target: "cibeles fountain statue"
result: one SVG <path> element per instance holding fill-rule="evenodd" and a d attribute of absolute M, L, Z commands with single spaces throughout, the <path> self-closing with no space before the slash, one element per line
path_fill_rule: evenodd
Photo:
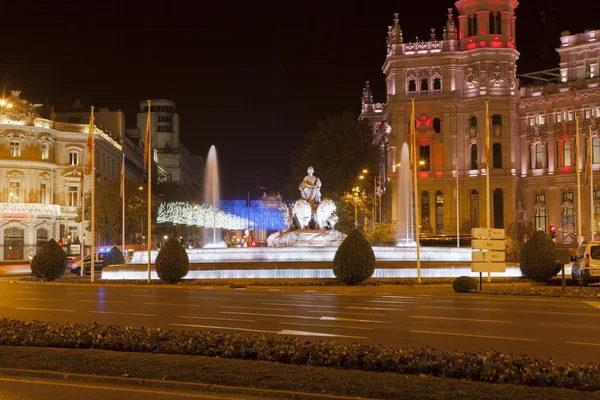
<path fill-rule="evenodd" d="M 299 186 L 301 198 L 291 206 L 284 205 L 281 207 L 285 230 L 274 233 L 267 238 L 268 247 L 286 247 L 293 246 L 300 247 L 307 246 L 338 247 L 347 235 L 334 230 L 338 219 L 334 202 L 330 199 L 321 199 L 321 181 L 314 173 L 313 167 L 308 167 L 307 174 Z"/>

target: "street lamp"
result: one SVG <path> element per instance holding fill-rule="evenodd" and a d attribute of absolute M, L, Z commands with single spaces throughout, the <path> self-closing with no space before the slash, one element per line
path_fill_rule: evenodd
<path fill-rule="evenodd" d="M 377 189 L 377 185 L 376 183 L 377 179 L 377 175 L 373 174 L 374 195 L 373 200 L 373 213 L 372 217 L 373 223 L 372 228 L 373 232 L 375 228 L 376 215 Z M 363 169 L 362 172 L 363 175 L 359 175 L 358 179 L 363 180 L 365 179 L 365 175 L 369 172 L 367 169 Z M 398 166 L 400 165 L 399 163 Z"/>
<path fill-rule="evenodd" d="M 354 187 L 353 186 L 352 191 L 354 195 L 355 215 L 355 221 L 354 226 L 355 224 L 355 229 L 358 229 L 357 210 L 358 194 L 359 196 L 360 188 L 358 187 Z"/>

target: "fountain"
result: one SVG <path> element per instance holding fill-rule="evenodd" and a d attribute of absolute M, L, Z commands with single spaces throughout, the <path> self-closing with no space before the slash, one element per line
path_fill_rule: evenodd
<path fill-rule="evenodd" d="M 213 144 L 209 150 L 206 163 L 204 186 L 204 201 L 206 205 L 210 206 L 213 213 L 213 220 L 212 229 L 205 227 L 204 232 L 204 248 L 221 248 L 228 247 L 222 238 L 221 229 L 217 227 L 217 213 L 219 209 L 220 191 L 219 172 L 216 148 Z"/>
<path fill-rule="evenodd" d="M 397 190 L 397 220 L 396 229 L 398 242 L 397 243 L 398 246 L 416 246 L 414 238 L 414 216 L 412 202 L 412 179 L 410 166 L 408 145 L 404 143 L 401 148 L 400 161 L 400 165 L 397 170 L 397 177 L 398 181 Z"/>

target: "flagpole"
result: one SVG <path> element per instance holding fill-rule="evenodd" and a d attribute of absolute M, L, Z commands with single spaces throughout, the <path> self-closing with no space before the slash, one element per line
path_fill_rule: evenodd
<path fill-rule="evenodd" d="M 91 243 L 90 261 L 91 263 L 91 282 L 94 282 L 95 278 L 95 257 L 96 259 L 95 250 L 95 149 L 94 116 L 94 106 L 91 106 L 90 128 L 91 142 L 91 172 L 92 170 L 91 179 Z M 82 263 L 82 269 L 84 264 Z"/>
<path fill-rule="evenodd" d="M 124 174 L 125 162 L 124 140 L 123 142 L 122 167 L 121 172 L 121 183 L 122 205 L 122 252 L 125 256 L 125 178 Z"/>
<path fill-rule="evenodd" d="M 490 193 L 490 178 L 489 157 L 490 149 L 489 140 L 490 142 L 489 133 L 489 101 L 486 100 L 486 110 L 485 133 L 485 142 L 486 172 L 486 210 L 487 226 L 488 230 L 491 229 L 490 202 L 491 204 Z M 488 282 L 492 281 L 491 280 L 491 274 L 492 273 L 488 272 Z M 489 268 L 490 259 L 488 256 L 488 266 Z"/>
<path fill-rule="evenodd" d="M 593 172 L 593 157 L 592 132 L 591 123 L 589 126 L 589 137 L 588 141 L 590 172 L 590 224 L 591 234 L 590 241 L 594 240 L 595 233 L 594 200 L 594 195 Z"/>
<path fill-rule="evenodd" d="M 419 206 L 418 185 L 417 181 L 418 177 L 416 154 L 416 135 L 414 131 L 415 127 L 415 113 L 414 98 L 411 98 L 411 106 L 410 129 L 412 142 L 412 146 L 413 176 L 414 195 L 415 217 L 416 253 L 417 275 L 418 283 L 421 284 L 420 248 L 420 229 Z"/>
<path fill-rule="evenodd" d="M 582 231 L 581 220 L 581 192 L 580 169 L 581 164 L 580 157 L 579 118 L 576 114 L 576 130 L 575 134 L 576 148 L 576 167 L 577 189 L 577 240 L 578 244 L 581 244 L 583 235 Z"/>
<path fill-rule="evenodd" d="M 456 191 L 456 227 L 457 235 L 457 247 L 460 247 L 460 228 L 459 207 L 459 194 L 458 175 L 459 171 L 458 164 L 458 140 L 457 143 L 456 165 L 455 179 L 456 181 L 455 189 Z"/>
<path fill-rule="evenodd" d="M 148 238 L 147 243 L 148 241 L 148 269 L 147 273 L 148 273 L 147 279 L 149 284 L 151 281 L 151 243 L 152 245 L 151 236 L 151 182 L 152 184 L 151 176 L 151 172 L 152 160 L 151 156 L 152 150 L 151 141 L 150 124 L 151 120 L 150 116 L 151 108 L 151 100 L 147 100 L 148 110 L 146 129 L 147 148 L 147 169 L 148 177 L 147 184 L 148 188 L 147 205 L 148 232 L 147 236 Z"/>
<path fill-rule="evenodd" d="M 81 189 L 81 223 L 80 246 L 81 244 L 80 257 L 81 261 L 80 276 L 84 277 L 84 271 L 83 264 L 85 257 L 85 244 L 84 240 L 85 230 L 85 192 L 84 188 L 85 182 L 85 173 L 86 165 L 85 154 L 85 150 L 82 155 L 82 166 Z"/>

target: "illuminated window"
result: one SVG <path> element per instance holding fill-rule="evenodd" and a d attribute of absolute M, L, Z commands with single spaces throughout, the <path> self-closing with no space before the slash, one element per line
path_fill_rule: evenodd
<path fill-rule="evenodd" d="M 596 164 L 600 163 L 600 138 L 596 137 L 592 137 L 592 164 Z"/>
<path fill-rule="evenodd" d="M 539 207 L 535 209 L 535 218 L 534 216 L 535 230 L 538 231 L 542 231 L 546 232 L 547 221 L 547 217 L 546 208 L 544 207 Z"/>
<path fill-rule="evenodd" d="M 40 203 L 45 204 L 49 203 L 48 200 L 47 184 L 45 183 L 40 183 Z"/>
<path fill-rule="evenodd" d="M 563 166 L 567 166 L 565 167 L 571 166 L 571 144 L 569 140 L 565 140 L 564 142 L 563 140 L 563 152 L 564 162 Z"/>
<path fill-rule="evenodd" d="M 69 163 L 72 167 L 73 166 L 79 165 L 79 152 L 75 151 L 71 151 L 69 154 Z"/>
<path fill-rule="evenodd" d="M 544 167 L 543 164 L 543 145 L 542 143 L 539 143 L 535 144 L 535 169 L 541 169 Z"/>
<path fill-rule="evenodd" d="M 49 157 L 49 144 L 47 143 L 42 143 L 41 148 L 41 156 L 42 160 L 47 160 Z"/>
<path fill-rule="evenodd" d="M 71 206 L 78 206 L 78 196 L 79 192 L 77 186 L 69 186 L 68 197 L 68 205 Z"/>
<path fill-rule="evenodd" d="M 558 123 L 562 122 L 562 116 L 559 112 L 559 114 L 556 114 L 556 122 Z"/>
<path fill-rule="evenodd" d="M 444 204 L 443 194 L 441 191 L 437 191 L 436 194 L 436 230 L 437 234 L 443 234 L 444 232 L 444 219 L 443 202 Z"/>
<path fill-rule="evenodd" d="M 21 153 L 20 148 L 20 143 L 17 141 L 11 141 L 10 144 L 10 153 L 11 157 L 20 157 Z"/>
<path fill-rule="evenodd" d="M 16 203 L 20 202 L 20 182 L 16 181 L 12 181 L 9 183 L 9 187 L 8 202 L 11 203 Z"/>

